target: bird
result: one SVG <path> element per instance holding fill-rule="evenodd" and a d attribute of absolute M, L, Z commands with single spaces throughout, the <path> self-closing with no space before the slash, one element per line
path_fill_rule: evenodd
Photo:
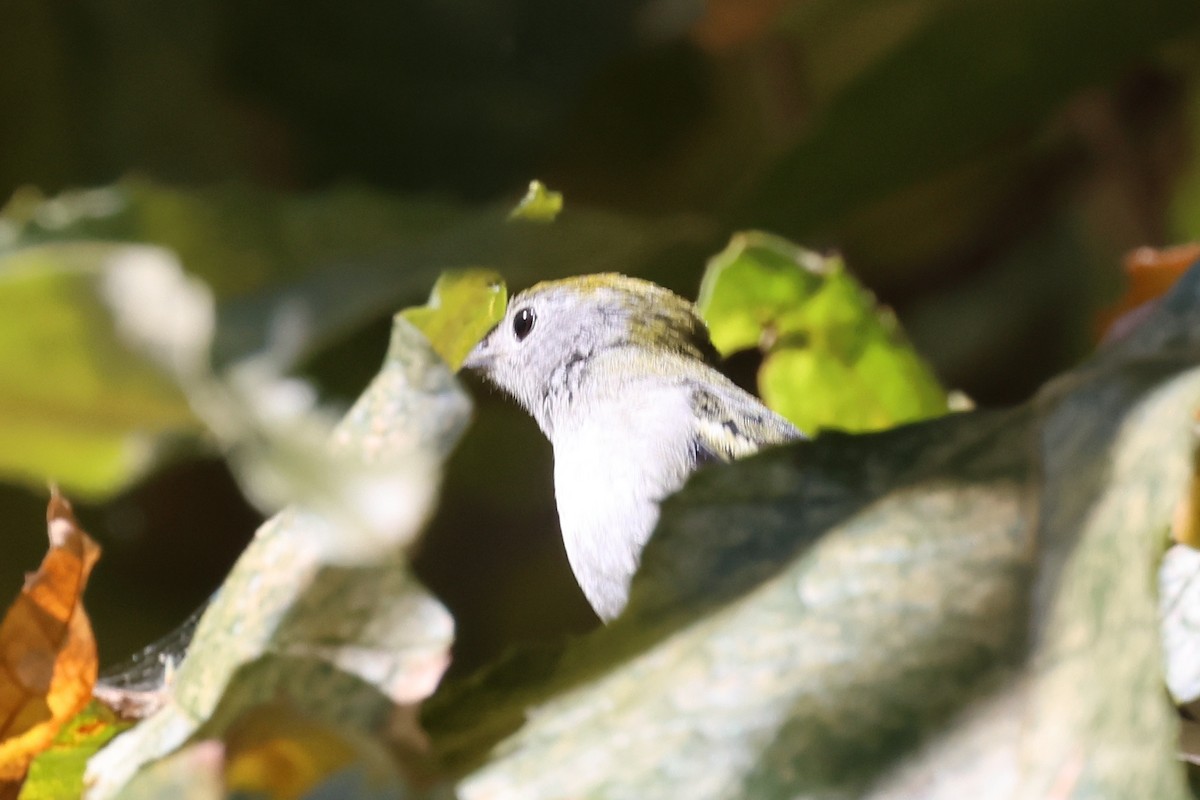
<path fill-rule="evenodd" d="M 512 397 L 536 422 L 553 447 L 555 498 L 565 550 L 577 583 L 599 618 L 608 623 L 627 605 L 630 584 L 644 547 L 658 521 L 661 501 L 681 488 L 695 469 L 710 463 L 726 463 L 774 446 L 806 438 L 794 425 L 718 371 L 719 356 L 694 304 L 656 283 L 615 273 L 601 273 L 541 282 L 513 297 L 500 321 L 470 350 L 463 364 Z"/>

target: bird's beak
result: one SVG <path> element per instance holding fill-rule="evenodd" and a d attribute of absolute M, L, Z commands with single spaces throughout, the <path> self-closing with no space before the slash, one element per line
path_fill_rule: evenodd
<path fill-rule="evenodd" d="M 489 348 L 490 337 L 490 333 L 476 344 L 463 360 L 462 364 L 462 368 L 482 371 L 486 371 L 493 363 L 494 357 Z"/>

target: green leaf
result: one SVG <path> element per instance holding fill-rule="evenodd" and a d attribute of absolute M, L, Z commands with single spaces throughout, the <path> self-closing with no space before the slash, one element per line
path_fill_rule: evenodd
<path fill-rule="evenodd" d="M 1193 269 L 1135 334 L 1048 385 L 1033 402 L 1012 410 L 956 414 L 871 435 L 831 434 L 700 473 L 666 504 L 633 586 L 629 608 L 611 625 L 553 652 L 521 654 L 434 697 L 425 722 L 462 799 L 503 796 L 889 798 L 1040 797 L 1190 798 L 1184 769 L 1175 758 L 1179 716 L 1164 695 L 1155 573 L 1165 546 L 1165 533 L 1194 465 L 1191 433 L 1200 381 L 1200 269 Z"/>
<path fill-rule="evenodd" d="M 553 222 L 563 208 L 563 196 L 561 192 L 552 191 L 539 181 L 535 180 L 530 183 L 527 193 L 509 214 L 509 219 L 543 223 Z"/>
<path fill-rule="evenodd" d="M 129 727 L 132 723 L 120 720 L 106 707 L 94 700 L 59 731 L 51 747 L 37 756 L 31 766 L 19 796 L 21 800 L 57 800 L 82 796 L 84 771 L 88 759 L 112 738 Z"/>
<path fill-rule="evenodd" d="M 858 431 L 877 430 L 946 413 L 948 398 L 931 371 L 907 342 L 892 312 L 876 307 L 874 298 L 857 283 L 837 257 L 824 257 L 766 233 L 752 232 L 735 235 L 727 248 L 709 261 L 697 305 L 709 326 L 714 344 L 723 355 L 758 346 L 765 354 L 758 381 L 764 401 L 809 434 L 826 427 Z"/>
<path fill-rule="evenodd" d="M 433 348 L 453 370 L 457 370 L 473 346 L 502 319 L 506 308 L 507 294 L 505 283 L 499 274 L 491 270 L 476 269 L 446 273 L 439 277 L 425 306 L 407 309 L 401 312 L 402 316 L 425 334 Z"/>
<path fill-rule="evenodd" d="M 106 295 L 115 266 L 148 253 L 148 249 L 95 243 L 42 246 L 0 255 L 0 476 L 37 483 L 54 480 L 75 492 L 94 496 L 111 492 L 142 473 L 153 461 L 162 435 L 198 431 L 198 423 L 178 385 L 158 364 L 138 351 L 112 315 Z"/>

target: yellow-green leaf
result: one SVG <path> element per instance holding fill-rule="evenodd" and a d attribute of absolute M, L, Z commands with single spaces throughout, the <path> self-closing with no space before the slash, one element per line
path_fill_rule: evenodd
<path fill-rule="evenodd" d="M 443 273 L 437 281 L 425 306 L 410 308 L 400 312 L 401 316 L 424 333 L 437 353 L 452 369 L 457 370 L 471 349 L 503 316 L 507 301 L 506 285 L 498 273 L 487 269 L 469 269 Z"/>
<path fill-rule="evenodd" d="M 119 719 L 108 708 L 96 701 L 92 701 L 59 731 L 51 747 L 37 756 L 31 766 L 20 795 L 21 800 L 51 800 L 80 796 L 83 788 L 83 776 L 87 761 L 100 747 L 132 724 Z"/>
<path fill-rule="evenodd" d="M 509 220 L 520 220 L 544 223 L 553 222 L 563 207 L 563 196 L 561 192 L 549 190 L 543 183 L 537 180 L 532 180 L 526 194 L 513 209 L 509 215 Z"/>
<path fill-rule="evenodd" d="M 196 429 L 197 424 L 182 392 L 162 369 L 136 350 L 115 321 L 105 295 L 112 267 L 135 250 L 127 246 L 95 243 L 64 243 L 24 249 L 0 256 L 0 476 L 40 482 L 53 479 L 78 494 L 95 495 L 113 491 L 138 476 L 151 462 L 159 435 Z"/>
<path fill-rule="evenodd" d="M 892 312 L 876 305 L 874 297 L 847 271 L 841 259 L 807 251 L 779 237 L 757 232 L 736 234 L 727 248 L 709 261 L 697 305 L 708 323 L 714 344 L 723 355 L 757 347 L 764 355 L 758 383 L 765 402 L 808 433 L 825 427 L 859 431 L 877 430 L 942 414 L 948 411 L 946 393 L 932 372 L 908 342 Z"/>

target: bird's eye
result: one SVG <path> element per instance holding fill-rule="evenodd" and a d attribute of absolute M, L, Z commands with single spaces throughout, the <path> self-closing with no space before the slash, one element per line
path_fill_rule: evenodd
<path fill-rule="evenodd" d="M 527 337 L 534 327 L 536 316 L 531 308 L 522 308 L 515 316 L 513 322 L 513 330 L 518 340 L 522 340 Z"/>

